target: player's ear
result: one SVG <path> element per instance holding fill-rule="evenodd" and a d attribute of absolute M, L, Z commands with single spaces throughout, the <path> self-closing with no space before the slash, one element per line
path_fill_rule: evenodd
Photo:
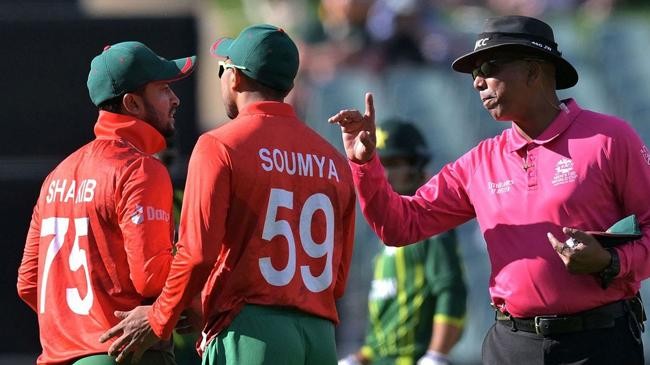
<path fill-rule="evenodd" d="M 128 92 L 130 93 L 125 93 L 122 99 L 122 104 L 123 108 L 126 113 L 135 116 L 139 116 L 143 109 L 143 102 L 141 97 L 135 93 Z"/>
<path fill-rule="evenodd" d="M 229 84 L 232 89 L 236 91 L 240 91 L 242 88 L 244 81 L 244 77 L 240 70 L 235 69 L 234 68 L 230 74 Z"/>

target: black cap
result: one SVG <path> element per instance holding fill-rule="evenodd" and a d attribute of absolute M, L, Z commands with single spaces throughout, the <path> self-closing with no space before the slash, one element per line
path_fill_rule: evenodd
<path fill-rule="evenodd" d="M 578 80 L 578 74 L 574 67 L 562 57 L 554 38 L 553 30 L 549 25 L 542 21 L 534 18 L 522 16 L 501 16 L 487 19 L 483 28 L 483 32 L 479 34 L 473 51 L 456 59 L 452 64 L 452 68 L 456 71 L 464 73 L 471 73 L 476 66 L 476 61 L 479 56 L 489 51 L 503 48 L 528 54 L 533 53 L 554 63 L 556 67 L 556 89 L 564 89 L 574 86 Z"/>

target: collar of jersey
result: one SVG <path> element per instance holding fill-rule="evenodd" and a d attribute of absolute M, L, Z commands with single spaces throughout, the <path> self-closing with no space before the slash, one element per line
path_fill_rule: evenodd
<path fill-rule="evenodd" d="M 94 130 L 97 139 L 122 139 L 126 141 L 142 152 L 149 154 L 153 154 L 162 150 L 167 146 L 164 138 L 157 130 L 147 123 L 134 117 L 105 111 L 100 111 L 98 119 L 95 125 Z"/>
<path fill-rule="evenodd" d="M 296 117 L 293 107 L 289 104 L 281 102 L 271 101 L 264 101 L 260 102 L 255 102 L 248 105 L 240 111 L 240 115 L 244 116 L 245 115 L 263 114 L 276 115 L 280 115 L 290 117 Z"/>
<path fill-rule="evenodd" d="M 563 105 L 559 114 L 555 119 L 538 138 L 534 139 L 530 142 L 519 133 L 513 123 L 513 125 L 508 132 L 508 143 L 510 152 L 516 151 L 531 143 L 538 145 L 543 145 L 553 140 L 562 134 L 568 128 L 579 113 L 581 109 L 573 99 L 567 99 L 562 101 Z"/>

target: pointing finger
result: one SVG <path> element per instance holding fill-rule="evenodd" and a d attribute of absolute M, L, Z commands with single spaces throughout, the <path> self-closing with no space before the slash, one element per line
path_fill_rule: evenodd
<path fill-rule="evenodd" d="M 365 116 L 369 118 L 370 120 L 374 122 L 375 115 L 374 102 L 372 93 L 368 92 L 365 96 L 365 106 L 366 104 Z"/>

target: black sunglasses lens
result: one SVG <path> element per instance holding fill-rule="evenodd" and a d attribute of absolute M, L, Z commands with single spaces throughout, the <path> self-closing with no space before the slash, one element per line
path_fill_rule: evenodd
<path fill-rule="evenodd" d="M 491 60 L 489 61 L 483 62 L 480 66 L 472 70 L 472 75 L 473 79 L 476 79 L 479 75 L 485 78 L 490 77 L 495 73 L 497 72 L 495 60 Z"/>
<path fill-rule="evenodd" d="M 225 70 L 224 66 L 223 65 L 219 65 L 218 76 L 220 78 L 221 78 Z"/>
<path fill-rule="evenodd" d="M 495 72 L 495 64 L 491 61 L 487 61 L 489 62 L 484 62 L 480 67 L 480 71 L 484 77 L 488 77 L 492 76 Z"/>

